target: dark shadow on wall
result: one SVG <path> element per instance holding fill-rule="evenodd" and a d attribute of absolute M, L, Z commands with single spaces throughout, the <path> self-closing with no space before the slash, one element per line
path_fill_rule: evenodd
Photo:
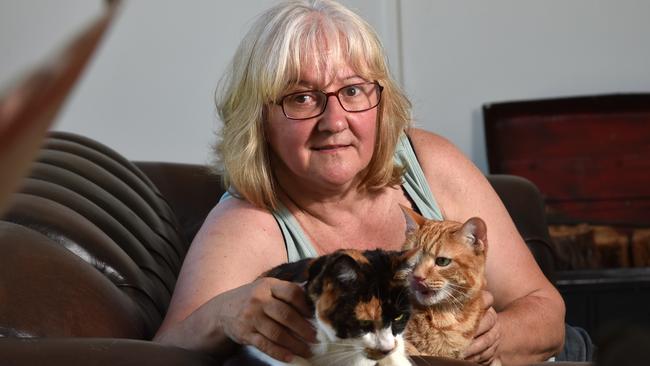
<path fill-rule="evenodd" d="M 484 126 L 482 109 L 481 107 L 477 107 L 472 110 L 471 123 L 471 130 L 472 136 L 471 141 L 472 143 L 471 148 L 472 148 L 470 157 L 472 160 L 484 174 L 488 174 L 487 153 L 486 148 Z"/>

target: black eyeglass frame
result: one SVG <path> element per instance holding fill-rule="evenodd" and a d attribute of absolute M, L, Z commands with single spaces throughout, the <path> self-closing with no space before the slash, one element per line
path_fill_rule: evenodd
<path fill-rule="evenodd" d="M 323 114 L 325 111 L 329 101 L 330 96 L 335 96 L 339 104 L 346 112 L 353 113 L 358 113 L 367 111 L 377 107 L 380 103 L 382 94 L 384 87 L 377 81 L 370 82 L 366 82 L 346 85 L 335 91 L 329 93 L 322 90 L 315 89 L 299 91 L 282 96 L 279 101 L 274 103 L 281 106 L 283 113 L 287 119 L 296 120 L 305 120 L 315 118 Z M 309 117 L 299 118 L 289 117 L 285 110 L 284 101 L 287 97 L 310 92 L 317 92 L 322 93 L 325 97 L 323 106 L 318 114 Z M 350 87 L 361 85 L 365 85 L 366 84 L 374 84 L 378 89 L 378 99 L 376 104 L 366 109 L 353 111 L 346 109 L 345 107 L 339 98 L 339 93 L 343 90 Z"/>

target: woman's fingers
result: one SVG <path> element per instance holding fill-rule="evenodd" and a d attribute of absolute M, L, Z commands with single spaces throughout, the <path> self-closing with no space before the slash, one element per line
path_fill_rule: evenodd
<path fill-rule="evenodd" d="M 310 346 L 306 343 L 315 341 L 315 331 L 298 309 L 308 309 L 302 288 L 296 284 L 270 278 L 264 278 L 236 290 L 235 298 L 240 298 L 231 303 L 236 314 L 229 322 L 227 333 L 229 337 L 238 343 L 252 345 L 273 358 L 284 361 L 290 360 L 294 354 L 304 357 L 310 357 Z"/>
<path fill-rule="evenodd" d="M 271 292 L 274 297 L 285 302 L 285 303 L 290 304 L 300 312 L 305 317 L 310 318 L 313 316 L 312 309 L 310 309 L 306 302 L 304 289 L 299 285 L 295 283 L 272 279 L 268 279 L 274 282 L 271 285 Z"/>
<path fill-rule="evenodd" d="M 483 306 L 484 309 L 488 309 L 492 307 L 494 302 L 494 298 L 490 291 L 484 290 L 482 290 L 481 293 L 482 298 Z"/>
<path fill-rule="evenodd" d="M 287 349 L 276 344 L 263 335 L 259 333 L 252 333 L 247 336 L 246 343 L 255 347 L 259 350 L 263 352 L 273 358 L 280 361 L 287 362 L 291 362 L 293 358 L 293 353 Z"/>
<path fill-rule="evenodd" d="M 479 328 L 475 337 L 469 347 L 465 351 L 464 355 L 467 360 L 482 363 L 492 360 L 496 355 L 500 339 L 500 328 L 498 322 L 498 317 L 496 312 L 493 308 L 489 308 L 479 323 Z"/>
<path fill-rule="evenodd" d="M 271 292 L 274 297 L 282 301 L 269 302 L 264 308 L 265 313 L 272 319 L 284 325 L 301 338 L 307 342 L 311 343 L 315 342 L 316 333 L 312 325 L 305 317 L 314 317 L 305 300 L 304 291 L 298 285 L 291 283 L 280 283 L 271 286 Z"/>
<path fill-rule="evenodd" d="M 255 329 L 256 327 L 257 332 L 273 343 L 278 347 L 292 351 L 295 354 L 306 358 L 311 356 L 310 348 L 306 343 L 295 336 L 284 326 L 269 317 L 264 316 L 263 319 L 258 320 Z"/>
<path fill-rule="evenodd" d="M 475 336 L 478 337 L 489 331 L 491 329 L 497 324 L 497 320 L 498 316 L 494 308 L 490 307 L 485 313 L 481 320 L 480 320 L 478 329 Z"/>

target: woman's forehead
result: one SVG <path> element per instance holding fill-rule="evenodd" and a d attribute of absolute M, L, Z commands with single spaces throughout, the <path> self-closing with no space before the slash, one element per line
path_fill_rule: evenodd
<path fill-rule="evenodd" d="M 348 62 L 344 61 L 342 62 L 338 62 L 328 63 L 319 67 L 313 65 L 305 65 L 301 67 L 300 74 L 298 78 L 298 84 L 307 86 L 324 87 L 336 84 L 346 84 L 365 81 L 363 77 L 358 70 L 353 69 Z"/>
<path fill-rule="evenodd" d="M 356 77 L 359 82 L 363 81 L 369 72 L 369 56 L 360 51 L 367 48 L 358 45 L 359 42 L 352 42 L 342 30 L 337 28 L 333 24 L 321 23 L 315 23 L 320 27 L 308 36 L 297 39 L 297 43 L 293 43 L 294 50 L 290 52 L 295 60 L 290 67 L 290 78 L 301 84 L 306 82 L 320 87 L 324 87 Z M 353 44 L 358 46 L 352 48 Z"/>

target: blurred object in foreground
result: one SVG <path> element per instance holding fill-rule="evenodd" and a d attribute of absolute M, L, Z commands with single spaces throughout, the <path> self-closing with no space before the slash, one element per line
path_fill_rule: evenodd
<path fill-rule="evenodd" d="M 4 92 L 0 97 L 0 169 L 2 176 L 0 183 L 0 216 L 3 212 L 7 196 L 16 189 L 21 179 L 27 172 L 29 166 L 42 142 L 44 136 L 85 67 L 114 16 L 119 6 L 119 1 L 109 1 L 105 12 L 87 28 L 82 31 L 68 44 L 52 57 L 41 64 L 14 85 L 3 88 Z"/>

